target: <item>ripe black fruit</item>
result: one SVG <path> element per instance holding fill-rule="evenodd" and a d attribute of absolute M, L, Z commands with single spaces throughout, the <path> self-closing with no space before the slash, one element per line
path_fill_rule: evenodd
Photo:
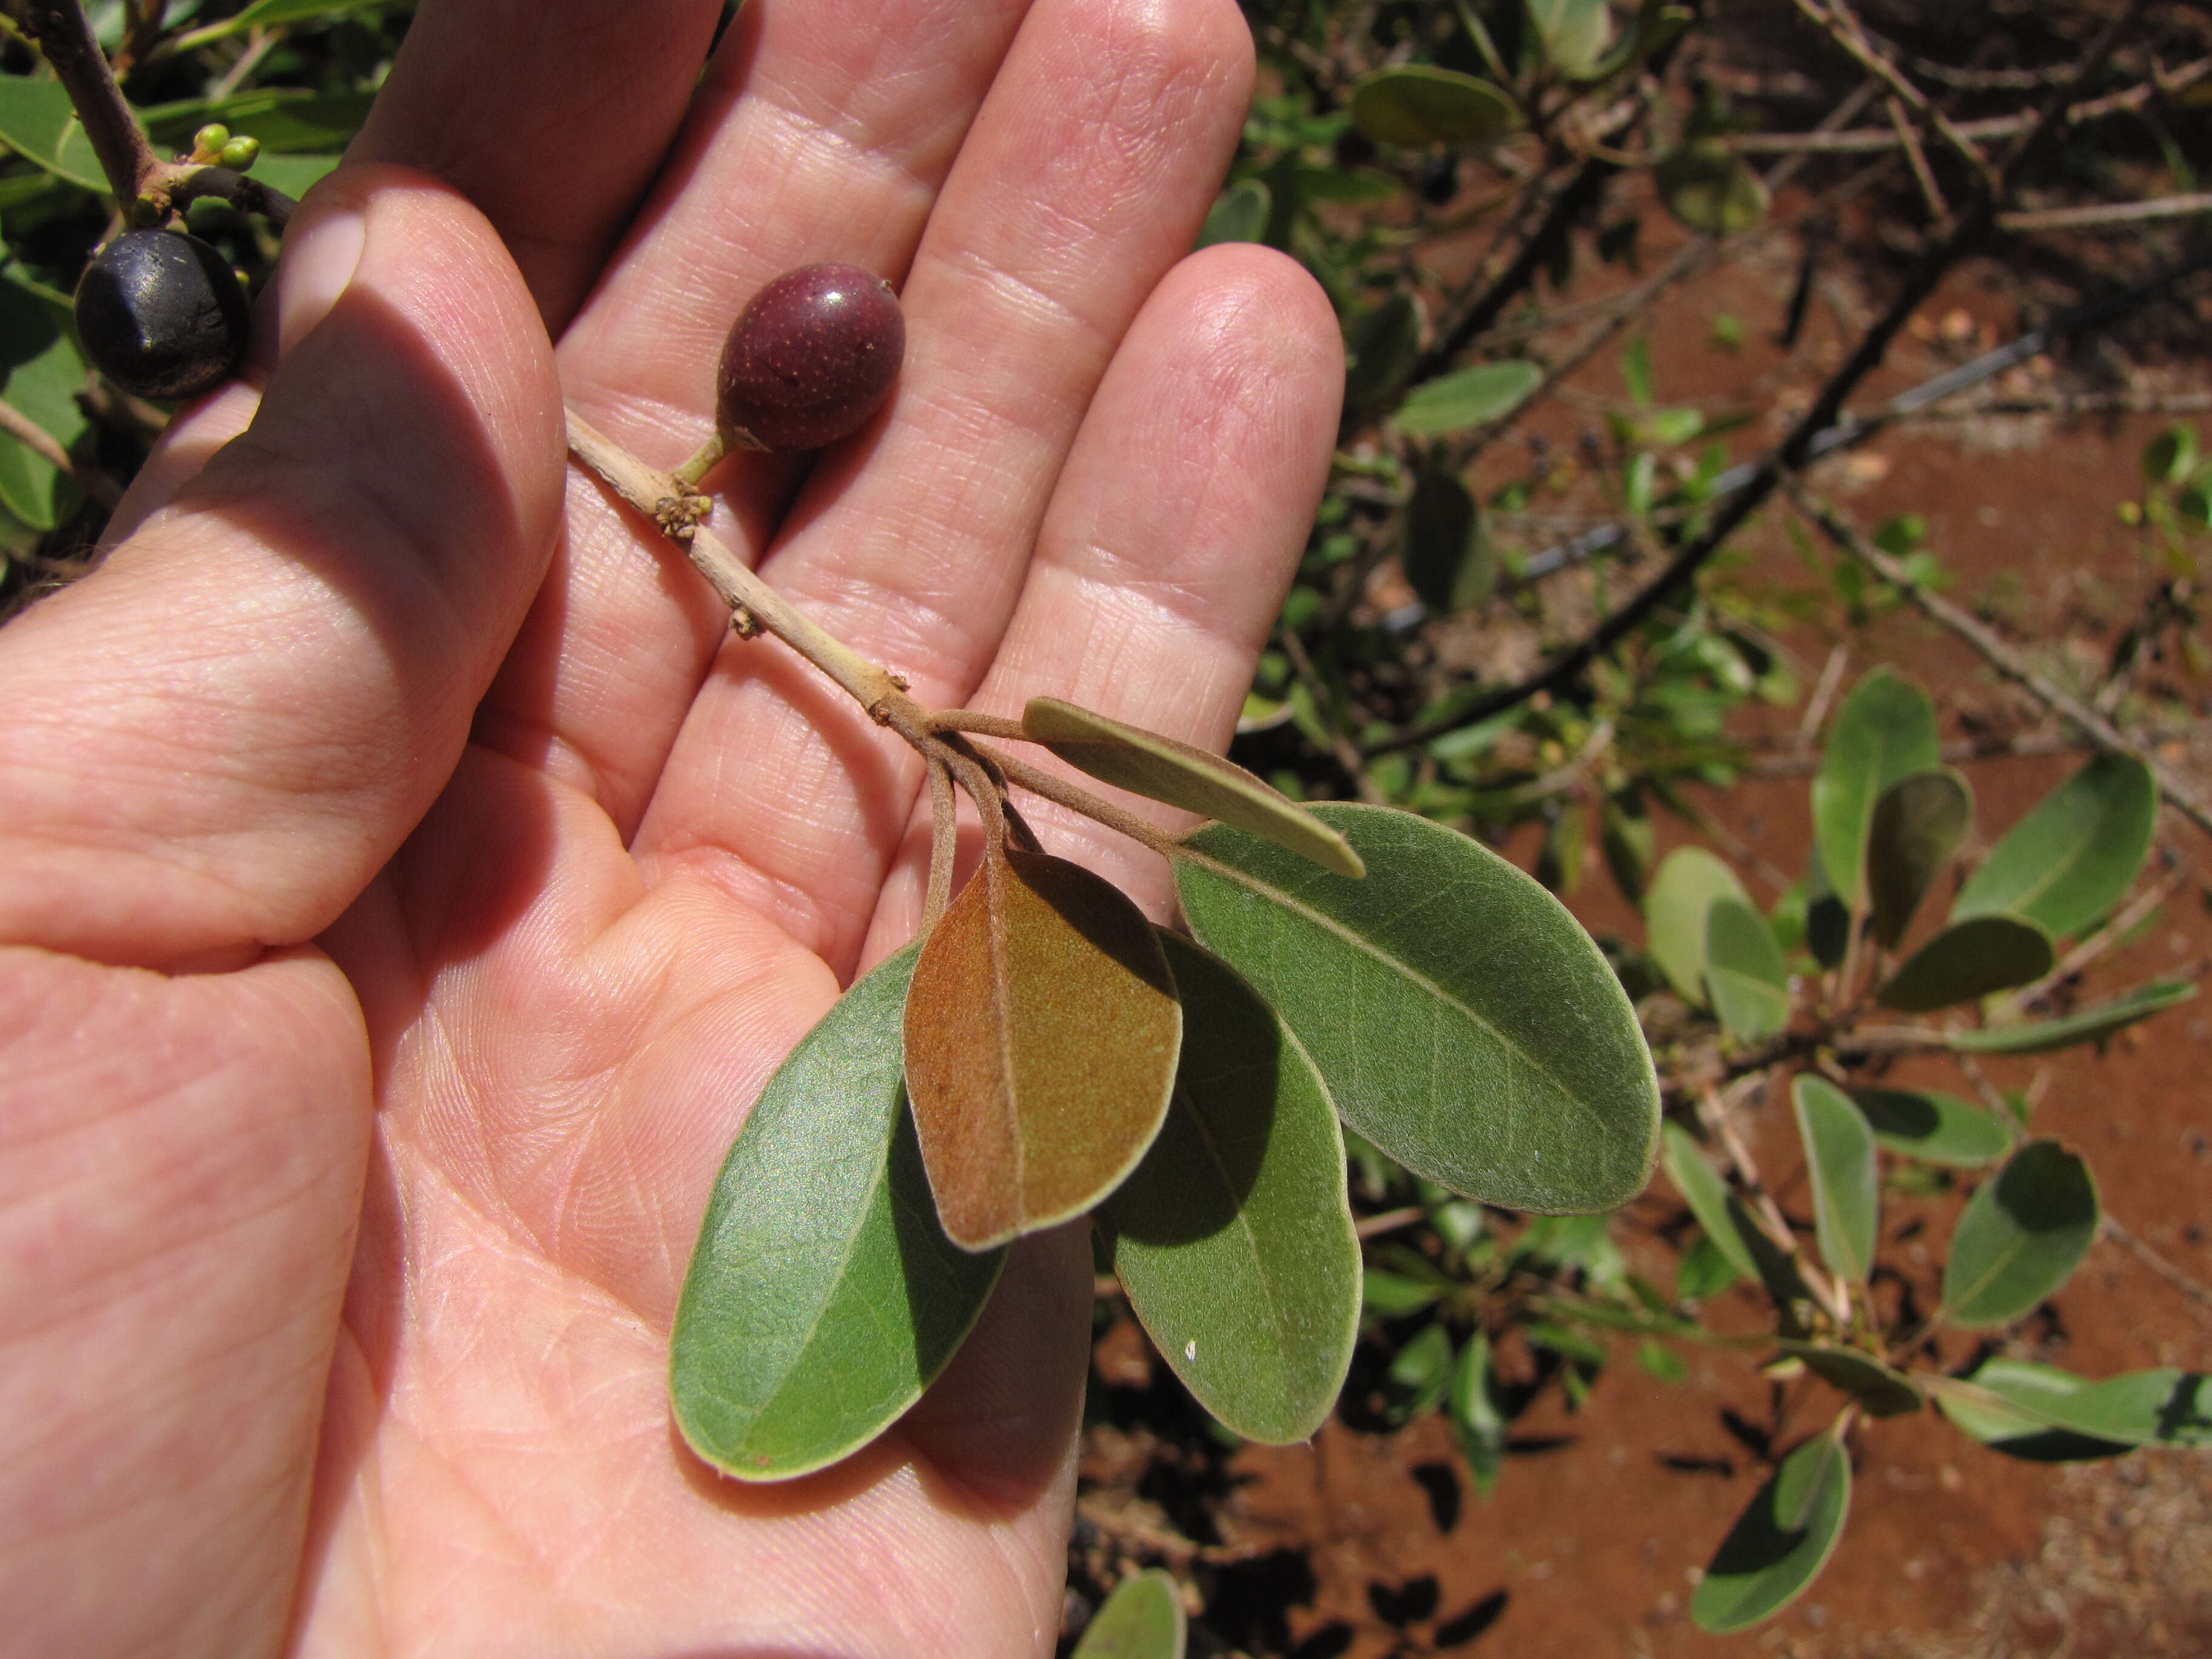
<path fill-rule="evenodd" d="M 753 298 L 734 324 L 725 344 L 718 377 L 717 425 L 729 443 L 744 447 L 783 452 L 819 448 L 854 432 L 874 413 L 891 388 L 902 363 L 905 338 L 902 313 L 888 283 L 860 267 L 835 263 L 803 266 L 775 279 Z"/>
<path fill-rule="evenodd" d="M 136 230 L 117 237 L 88 264 L 76 292 L 78 334 L 88 360 L 117 385 L 138 397 L 185 398 L 211 388 L 230 375 L 245 352 L 251 328 L 247 301 L 234 271 L 215 247 L 194 237 L 163 230 Z"/>

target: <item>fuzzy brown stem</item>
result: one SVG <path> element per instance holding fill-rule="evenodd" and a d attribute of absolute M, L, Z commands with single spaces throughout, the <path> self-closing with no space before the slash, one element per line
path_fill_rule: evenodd
<path fill-rule="evenodd" d="M 1000 752 L 977 745 L 977 753 L 1001 771 L 1009 782 L 1091 818 L 1169 858 L 1182 856 L 1186 851 L 1177 841 L 1146 821 L 1060 778 Z"/>
<path fill-rule="evenodd" d="M 957 848 L 957 798 L 948 763 L 933 756 L 927 767 L 933 811 L 932 860 L 921 933 L 927 938 L 942 916 L 951 900 Z"/>

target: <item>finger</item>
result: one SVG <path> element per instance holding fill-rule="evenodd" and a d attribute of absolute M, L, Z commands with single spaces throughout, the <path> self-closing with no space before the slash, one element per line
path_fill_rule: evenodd
<path fill-rule="evenodd" d="M 905 271 L 938 191 L 1017 29 L 1028 0 L 842 0 L 799 8 L 769 0 L 741 9 L 714 60 L 661 183 L 601 286 L 561 344 L 562 371 L 569 399 L 585 416 L 647 461 L 674 466 L 711 431 L 714 369 L 728 325 L 754 291 L 791 266 L 837 258 L 897 277 Z M 634 830 L 681 721 L 726 630 L 726 617 L 672 551 L 580 474 L 568 536 L 544 596 L 489 699 L 478 738 L 592 793 L 627 836 Z M 753 470 L 738 513 L 716 521 L 750 559 L 794 475 L 792 462 Z"/>
<path fill-rule="evenodd" d="M 1295 262 L 1260 246 L 1231 244 L 1190 257 L 1160 285 L 1115 357 L 1064 470 L 1015 614 L 973 708 L 1015 717 L 1030 696 L 1053 695 L 1216 750 L 1225 749 L 1261 648 L 1304 544 L 1333 452 L 1344 372 L 1340 333 L 1328 299 Z M 1164 917 L 1170 907 L 1166 872 L 1158 858 L 1089 819 L 1024 796 L 1021 805 L 1054 850 L 1100 872 Z M 896 949 L 919 925 L 929 840 L 927 814 L 915 820 L 896 878 L 887 884 L 866 958 Z M 1010 745 L 1022 757 L 1164 823 L 1172 812 L 1083 777 L 1034 746 Z"/>
<path fill-rule="evenodd" d="M 690 101 L 721 7 L 714 0 L 429 0 L 420 9 L 348 161 L 405 164 L 443 178 L 483 211 L 511 252 L 550 330 L 556 334 L 574 313 L 660 161 Z"/>
<path fill-rule="evenodd" d="M 1147 294 L 1188 246 L 1233 148 L 1248 91 L 1251 51 L 1240 12 L 1224 0 L 1043 0 L 1031 15 L 947 185 L 906 289 L 909 352 L 893 410 L 866 448 L 825 462 L 793 510 L 797 528 L 763 568 L 780 591 L 861 653 L 907 675 L 924 702 L 958 702 L 983 675 L 1013 605 L 1054 482 L 1108 361 Z M 911 753 L 888 750 L 860 711 L 826 693 L 820 678 L 780 649 L 740 649 L 702 690 L 636 842 L 642 857 L 690 869 L 745 896 L 844 972 L 854 963 L 919 777 Z"/>
<path fill-rule="evenodd" d="M 445 186 L 398 169 L 347 169 L 309 198 L 294 250 L 303 267 L 348 269 L 326 317 L 282 364 L 250 429 L 87 580 L 34 608 L 0 635 L 0 937 L 118 962 L 166 965 L 313 937 L 356 895 L 428 805 L 459 753 L 471 714 L 541 575 L 556 518 L 562 482 L 560 403 L 541 325 L 514 269 L 483 218 Z"/>

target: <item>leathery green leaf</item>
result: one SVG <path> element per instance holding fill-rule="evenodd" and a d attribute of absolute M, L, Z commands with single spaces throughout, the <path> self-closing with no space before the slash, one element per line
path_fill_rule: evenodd
<path fill-rule="evenodd" d="M 1097 1212 L 1112 1264 L 1142 1325 L 1194 1398 L 1243 1438 L 1278 1445 L 1307 1439 L 1328 1416 L 1350 1365 L 1362 1304 L 1362 1256 L 1346 1194 L 1344 1145 L 1334 1109 L 1318 1073 L 1266 1004 L 1231 969 L 1177 935 L 1161 937 L 1184 1009 L 1184 1038 L 1170 1115 L 1145 1160 Z"/>
<path fill-rule="evenodd" d="M 2022 1316 L 2060 1288 L 2084 1256 L 2100 1225 L 2100 1210 L 2094 1177 L 2086 1162 L 2056 1139 L 2038 1139 L 2026 1145 L 1976 1192 L 1959 1221 L 1945 1268 L 1941 1316 L 1967 1328 L 1998 1328 Z"/>
<path fill-rule="evenodd" d="M 1494 1491 L 1503 1466 L 1507 1422 L 1493 1392 L 1491 1345 L 1486 1331 L 1478 1330 L 1462 1347 L 1455 1366 L 1449 1387 L 1448 1409 L 1454 1431 L 1478 1493 L 1486 1498 Z"/>
<path fill-rule="evenodd" d="M 2148 852 L 2157 805 L 2156 786 L 2142 763 L 2128 756 L 2104 755 L 2093 760 L 2014 826 L 1967 882 L 1954 907 L 1953 920 L 2001 912 L 2027 918 L 2059 939 L 2081 932 L 2105 915 L 2126 894 Z"/>
<path fill-rule="evenodd" d="M 2014 1139 L 2002 1121 L 1984 1108 L 1939 1091 L 1862 1087 L 1850 1091 L 1880 1145 L 1893 1152 L 1932 1163 L 1964 1167 L 1985 1164 L 2002 1158 L 2012 1148 Z"/>
<path fill-rule="evenodd" d="M 2056 1019 L 2019 1023 L 1948 1034 L 1946 1041 L 1951 1048 L 1963 1052 L 1996 1054 L 2033 1054 L 2095 1041 L 2194 997 L 2197 988 L 2187 981 L 2154 981 L 2115 999 Z"/>
<path fill-rule="evenodd" d="M 1885 946 L 1893 949 L 1901 940 L 1917 907 L 1957 848 L 1972 817 L 1972 796 L 1965 779 L 1954 769 L 1943 769 L 1902 778 L 1879 795 L 1870 823 L 1868 854 L 1868 884 L 1875 934 Z"/>
<path fill-rule="evenodd" d="M 1685 847 L 1668 854 L 1645 892 L 1643 907 L 1650 954 L 1677 994 L 1693 1005 L 1703 1006 L 1706 994 L 1707 915 L 1716 898 L 1729 897 L 1748 904 L 1748 896 L 1732 868 L 1702 848 Z"/>
<path fill-rule="evenodd" d="M 1077 865 L 1041 854 L 992 849 L 925 943 L 905 1007 L 907 1081 L 930 1182 L 946 1233 L 963 1247 L 977 1250 L 1088 1211 L 1121 1182 L 1151 1146 L 1168 1110 L 1182 1034 L 1181 1006 L 1154 928 L 1120 890 Z"/>
<path fill-rule="evenodd" d="M 1909 1012 L 1929 1012 L 1975 1000 L 1995 992 L 2030 983 L 2050 972 L 2057 958 L 2051 936 L 2034 923 L 2006 915 L 1988 915 L 1951 924 L 1919 948 L 1880 989 L 1877 1000 L 1883 1006 Z"/>
<path fill-rule="evenodd" d="M 1742 1278 L 1759 1278 L 1759 1264 L 1745 1233 L 1756 1228 L 1719 1173 L 1713 1168 L 1687 1129 L 1670 1121 L 1662 1126 L 1662 1158 L 1667 1173 L 1715 1248 Z"/>
<path fill-rule="evenodd" d="M 1159 1569 L 1147 1569 L 1122 1580 L 1093 1616 L 1073 1651 L 1073 1659 L 1184 1659 L 1187 1637 L 1186 1617 L 1174 1579 Z"/>
<path fill-rule="evenodd" d="M 1802 1360 L 1808 1370 L 1840 1391 L 1855 1397 L 1871 1416 L 1881 1417 L 1904 1414 L 1918 1409 L 1925 1403 L 1923 1395 L 1909 1378 L 1870 1355 L 1856 1349 L 1805 1340 L 1784 1340 L 1778 1343 L 1782 1351 Z"/>
<path fill-rule="evenodd" d="M 1848 697 L 1830 727 L 1811 793 L 1815 835 L 1822 864 L 1834 893 L 1854 913 L 1864 908 L 1866 854 L 1876 803 L 1883 793 L 1907 775 L 1936 769 L 1940 763 L 1935 708 L 1918 688 L 1887 669 L 1877 668 L 1863 678 Z"/>
<path fill-rule="evenodd" d="M 1353 121 L 1365 135 L 1380 143 L 1419 146 L 1431 143 L 1490 143 L 1521 126 L 1522 115 L 1514 99 L 1493 83 L 1462 72 L 1427 64 L 1407 64 L 1379 70 L 1364 77 L 1354 89 L 1350 105 Z"/>
<path fill-rule="evenodd" d="M 1520 360 L 1503 360 L 1439 376 L 1415 388 L 1392 416 L 1401 431 L 1417 436 L 1437 436 L 1482 424 L 1503 416 L 1526 399 L 1543 380 L 1543 370 L 1534 362 Z"/>
<path fill-rule="evenodd" d="M 1194 933 L 1243 974 L 1275 1009 L 1317 1066 L 1344 1120 L 1397 1162 L 1462 1194 L 1522 1210 L 1553 1212 L 1612 1208 L 1641 1188 L 1652 1164 L 1659 1117 L 1656 1079 L 1631 1004 L 1596 945 L 1561 904 L 1528 875 L 1471 839 L 1407 812 L 1331 802 L 1312 810 L 1350 842 L 1370 868 L 1364 882 L 1338 878 L 1229 825 L 1206 826 L 1187 839 L 1175 865 L 1178 894 Z"/>
<path fill-rule="evenodd" d="M 0 279 L 0 375 L 5 378 L 1 395 L 67 451 L 82 437 L 89 422 L 76 397 L 85 387 L 87 369 L 64 313 L 32 289 L 12 281 Z M 76 508 L 81 498 L 78 487 L 47 457 L 11 434 L 0 434 L 0 507 L 33 529 L 52 529 Z"/>
<path fill-rule="evenodd" d="M 95 151 L 59 82 L 9 75 L 0 77 L 0 141 L 54 176 L 85 190 L 105 194 L 109 186 Z"/>
<path fill-rule="evenodd" d="M 1771 1036 L 1787 1025 L 1790 1012 L 1789 975 L 1782 951 L 1765 918 L 1747 902 L 1725 896 L 1714 900 L 1707 914 L 1705 970 L 1713 1006 L 1723 1027 L 1735 1038 L 1750 1042 Z"/>
<path fill-rule="evenodd" d="M 1714 1634 L 1745 1630 L 1778 1612 L 1809 1586 L 1825 1565 L 1842 1530 L 1850 1492 L 1850 1458 L 1832 1430 L 1805 1443 L 1786 1456 L 1729 1533 L 1690 1600 L 1691 1618 L 1698 1628 Z"/>
<path fill-rule="evenodd" d="M 1817 1242 L 1824 1263 L 1839 1277 L 1857 1284 L 1867 1282 L 1878 1237 L 1879 1195 L 1875 1136 L 1850 1097 L 1823 1079 L 1801 1073 L 1792 1084 L 1793 1106 L 1807 1158 L 1814 1201 Z"/>
<path fill-rule="evenodd" d="M 1267 185 L 1258 179 L 1248 179 L 1223 191 L 1210 211 L 1195 244 L 1200 248 L 1223 243 L 1261 241 L 1271 213 L 1272 199 Z"/>
<path fill-rule="evenodd" d="M 1613 24 L 1606 0 L 1527 0 L 1528 14 L 1550 66 L 1571 77 L 1589 72 L 1598 62 L 1613 37 Z"/>
<path fill-rule="evenodd" d="M 1937 1401 L 1948 1417 L 1972 1437 L 2016 1455 L 2047 1462 L 2112 1455 L 2137 1446 L 2212 1447 L 2212 1377 L 2170 1367 L 2140 1370 L 2094 1381 L 2046 1365 L 1996 1357 L 1985 1360 L 1968 1379 L 1942 1379 Z"/>
<path fill-rule="evenodd" d="M 1482 528 L 1480 507 L 1459 477 L 1439 472 L 1425 472 L 1417 481 L 1404 514 L 1400 556 L 1407 578 L 1425 605 L 1441 613 L 1450 613 L 1478 605 L 1488 598 L 1494 582 L 1495 565 Z"/>
<path fill-rule="evenodd" d="M 907 1409 L 957 1351 L 995 1284 L 1004 1252 L 977 1255 L 953 1246 L 939 1228 L 904 1098 L 901 1015 L 919 950 L 909 945 L 855 984 L 791 1054 L 747 1118 L 714 1186 L 682 1294 L 672 1336 L 672 1394 L 676 1421 L 695 1452 L 717 1468 L 745 1480 L 785 1480 L 828 1465 L 871 1441 Z"/>
<path fill-rule="evenodd" d="M 1024 711 L 1023 726 L 1029 736 L 1079 769 L 1118 787 L 1228 823 L 1286 848 L 1340 875 L 1356 878 L 1364 874 L 1364 865 L 1342 836 L 1306 809 L 1222 757 L 1051 697 L 1032 698 Z"/>

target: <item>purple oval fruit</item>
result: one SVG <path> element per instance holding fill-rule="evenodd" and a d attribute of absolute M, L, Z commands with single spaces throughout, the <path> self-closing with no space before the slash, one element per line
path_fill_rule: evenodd
<path fill-rule="evenodd" d="M 732 326 L 723 349 L 718 377 L 717 425 L 732 445 L 781 453 L 822 447 L 856 430 L 878 409 L 896 378 L 903 356 L 905 329 L 898 302 L 888 283 L 872 273 L 849 264 L 830 263 L 800 267 L 774 279 L 752 299 Z"/>

